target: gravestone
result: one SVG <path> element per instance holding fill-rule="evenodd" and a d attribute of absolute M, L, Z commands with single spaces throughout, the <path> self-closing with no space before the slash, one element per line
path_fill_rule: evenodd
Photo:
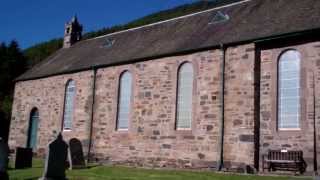
<path fill-rule="evenodd" d="M 19 169 L 30 168 L 32 167 L 32 162 L 33 152 L 32 148 L 25 148 L 19 147 L 16 149 L 15 164 L 15 169 Z"/>
<path fill-rule="evenodd" d="M 50 143 L 49 142 L 48 148 L 45 165 L 45 170 L 43 180 L 66 180 L 66 176 L 65 172 L 66 168 L 66 164 L 68 155 L 68 147 L 67 143 L 63 140 L 61 133 L 60 133 L 55 140 Z"/>
<path fill-rule="evenodd" d="M 74 138 L 69 141 L 70 163 L 70 169 L 83 168 L 85 167 L 85 161 L 83 151 L 82 145 L 79 139 Z"/>
<path fill-rule="evenodd" d="M 8 146 L 0 136 L 0 179 L 3 180 L 8 180 L 7 168 L 8 164 L 8 160 L 9 150 Z"/>

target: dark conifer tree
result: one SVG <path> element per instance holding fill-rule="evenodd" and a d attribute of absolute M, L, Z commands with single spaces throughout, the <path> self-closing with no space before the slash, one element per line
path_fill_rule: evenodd
<path fill-rule="evenodd" d="M 11 108 L 13 99 L 14 83 L 14 79 L 21 74 L 26 70 L 26 59 L 21 51 L 17 42 L 13 40 L 7 46 L 4 42 L 0 44 L 0 137 L 2 137 L 6 140 L 8 136 L 9 125 L 11 112 Z"/>

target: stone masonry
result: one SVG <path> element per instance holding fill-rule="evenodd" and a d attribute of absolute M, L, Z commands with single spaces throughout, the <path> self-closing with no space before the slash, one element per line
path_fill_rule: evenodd
<path fill-rule="evenodd" d="M 254 144 L 254 70 L 255 48 L 253 44 L 246 45 L 228 48 L 226 52 L 225 82 L 225 119 L 224 142 L 224 160 L 226 168 L 230 168 L 245 167 L 245 165 L 251 165 L 253 168 Z"/>
<path fill-rule="evenodd" d="M 199 168 L 216 167 L 220 157 L 221 95 L 221 78 L 222 49 L 213 49 L 184 55 L 167 57 L 130 64 L 101 68 L 97 70 L 96 80 L 95 103 L 93 116 L 92 143 L 91 156 L 98 161 L 139 166 L 158 167 Z M 268 149 L 303 149 L 309 172 L 313 170 L 314 149 L 313 124 L 313 71 L 315 76 L 317 91 L 320 78 L 320 67 L 319 42 L 315 42 L 288 47 L 261 50 L 260 109 L 260 166 L 262 155 L 266 153 Z M 62 123 L 65 87 L 68 80 L 73 79 L 76 83 L 76 96 L 72 131 L 62 131 L 66 140 L 76 137 L 81 140 L 86 154 L 88 150 L 91 122 L 93 75 L 93 71 L 85 71 L 77 73 L 61 75 L 35 80 L 16 82 L 9 144 L 12 149 L 19 146 L 26 146 L 28 123 L 31 109 L 35 107 L 39 109 L 40 120 L 38 130 L 37 154 L 42 155 L 48 142 L 52 140 L 55 134 L 61 131 Z M 254 143 L 255 108 L 255 88 L 255 76 L 256 48 L 254 44 L 246 44 L 227 48 L 225 66 L 225 95 L 223 160 L 225 169 L 243 168 L 247 165 L 254 167 Z M 302 54 L 302 97 L 301 130 L 293 132 L 289 131 L 277 131 L 276 124 L 277 60 L 280 53 L 287 48 L 293 48 L 299 50 Z M 193 113 L 191 130 L 175 130 L 176 106 L 177 72 L 180 65 L 185 62 L 192 62 L 194 69 Z M 128 131 L 116 131 L 116 124 L 119 78 L 121 73 L 127 69 L 133 76 L 133 93 Z M 320 116 L 316 111 L 317 133 L 320 129 Z M 318 157 L 320 161 L 320 146 L 318 145 Z M 316 103 L 316 110 L 320 110 L 320 105 Z M 316 135 L 319 143 L 320 136 Z"/>
<path fill-rule="evenodd" d="M 319 97 L 319 71 L 318 73 L 320 56 L 319 52 L 320 42 L 315 42 L 313 43 L 309 43 L 298 45 L 282 47 L 271 49 L 265 49 L 261 51 L 261 86 L 260 96 L 261 100 L 260 107 L 260 155 L 266 154 L 268 149 L 278 149 L 299 150 L 303 150 L 304 159 L 307 164 L 307 171 L 313 171 L 314 162 L 314 113 L 316 113 L 317 132 L 319 132 L 319 125 L 320 121 L 318 99 L 317 99 L 316 112 L 314 112 L 313 100 L 314 96 L 313 76 L 315 76 L 316 96 Z M 277 130 L 277 62 L 281 53 L 288 49 L 297 49 L 301 54 L 301 103 L 301 115 L 300 122 L 301 130 L 293 131 Z M 319 144 L 319 137 L 318 135 L 316 143 Z M 318 150 L 318 161 L 320 155 Z M 318 162 L 318 169 L 320 167 Z"/>
<path fill-rule="evenodd" d="M 180 56 L 165 58 L 128 65 L 108 68 L 99 70 L 97 74 L 96 105 L 95 110 L 93 135 L 95 156 L 101 159 L 109 159 L 113 161 L 147 166 L 168 167 L 182 167 L 189 166 L 206 167 L 215 165 L 218 157 L 219 121 L 219 86 L 220 73 L 219 69 L 221 56 L 221 51 L 217 50 L 213 50 L 184 56 Z M 193 103 L 193 115 L 192 130 L 175 130 L 175 113 L 177 72 L 180 64 L 187 61 L 194 65 L 195 73 Z M 133 75 L 133 93 L 131 117 L 128 131 L 115 131 L 118 84 L 119 76 L 124 70 L 129 70 Z"/>
<path fill-rule="evenodd" d="M 82 140 L 85 148 L 88 146 L 89 128 L 92 96 L 91 95 L 93 73 L 90 71 L 80 72 L 80 73 L 58 76 L 37 80 L 20 82 L 16 83 L 15 89 L 13 109 L 10 133 L 9 142 L 11 148 L 18 147 L 25 147 L 27 143 L 28 126 L 31 110 L 35 107 L 37 107 L 39 111 L 39 119 L 37 145 L 38 152 L 42 155 L 45 151 L 47 144 L 54 139 L 58 132 L 60 132 L 62 127 L 62 122 L 64 101 L 65 85 L 69 79 L 73 79 L 76 84 L 76 92 L 73 126 L 73 131 L 63 131 L 64 140 L 67 140 L 76 137 Z"/>

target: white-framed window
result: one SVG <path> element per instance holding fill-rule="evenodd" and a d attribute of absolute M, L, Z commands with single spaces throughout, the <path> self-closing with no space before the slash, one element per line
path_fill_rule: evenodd
<path fill-rule="evenodd" d="M 300 99 L 300 81 L 301 59 L 301 54 L 296 50 L 286 50 L 280 55 L 278 63 L 278 130 L 296 130 L 300 128 L 300 116 L 301 112 L 300 108 L 301 104 Z"/>
<path fill-rule="evenodd" d="M 119 81 L 118 101 L 117 123 L 117 130 L 128 130 L 129 124 L 129 119 L 131 108 L 132 85 L 132 76 L 130 72 L 128 71 L 124 71 L 121 75 Z"/>
<path fill-rule="evenodd" d="M 73 115 L 74 109 L 74 105 L 76 90 L 75 83 L 73 80 L 69 80 L 66 85 L 65 94 L 64 114 L 63 117 L 63 130 L 71 130 L 72 128 Z"/>
<path fill-rule="evenodd" d="M 191 129 L 192 119 L 192 108 L 193 88 L 194 72 L 192 63 L 188 62 L 186 62 L 181 65 L 178 70 L 177 92 L 177 100 L 176 105 L 177 103 L 176 118 L 176 128 L 177 130 L 182 129 Z"/>

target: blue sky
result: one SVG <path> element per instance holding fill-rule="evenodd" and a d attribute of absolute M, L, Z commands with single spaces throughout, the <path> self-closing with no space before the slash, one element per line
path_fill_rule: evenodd
<path fill-rule="evenodd" d="M 17 40 L 22 48 L 26 48 L 40 42 L 63 36 L 65 22 L 71 19 L 74 14 L 77 14 L 79 20 L 84 26 L 84 31 L 86 32 L 99 29 L 103 27 L 107 27 L 118 24 L 122 24 L 157 11 L 168 9 L 180 5 L 197 1 L 195 0 L 1 0 L 0 7 L 0 42 L 8 42 L 13 39 Z"/>

